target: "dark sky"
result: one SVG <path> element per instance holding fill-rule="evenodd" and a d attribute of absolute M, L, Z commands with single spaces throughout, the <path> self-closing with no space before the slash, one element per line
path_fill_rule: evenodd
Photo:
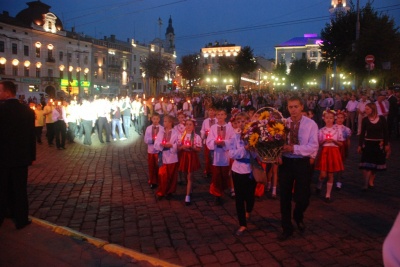
<path fill-rule="evenodd" d="M 178 58 L 186 54 L 199 52 L 205 44 L 216 41 L 232 43 L 243 46 L 247 45 L 254 49 L 254 54 L 270 58 L 275 57 L 274 46 L 295 37 L 303 36 L 304 33 L 319 33 L 329 20 L 329 8 L 331 0 L 234 0 L 228 1 L 220 0 L 99 0 L 48 0 L 42 1 L 52 7 L 51 11 L 62 20 L 64 27 L 70 30 L 73 25 L 77 31 L 98 38 L 115 34 L 117 39 L 124 40 L 129 38 L 148 43 L 156 37 L 160 37 L 158 22 L 159 16 L 162 21 L 161 36 L 164 37 L 169 17 L 172 17 L 176 38 L 176 46 Z M 372 5 L 377 11 L 385 13 L 395 18 L 396 25 L 400 27 L 400 0 L 375 0 Z M 26 7 L 27 0 L 0 0 L 0 12 L 7 9 L 12 17 Z M 364 6 L 367 0 L 360 0 L 360 6 Z"/>

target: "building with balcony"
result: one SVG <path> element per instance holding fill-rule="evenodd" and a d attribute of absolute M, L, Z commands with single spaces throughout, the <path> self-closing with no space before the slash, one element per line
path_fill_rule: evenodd
<path fill-rule="evenodd" d="M 289 73 L 291 64 L 294 60 L 305 59 L 309 61 L 314 62 L 318 65 L 322 59 L 321 54 L 321 50 L 320 46 L 322 41 L 317 34 L 304 34 L 304 37 L 296 37 L 289 40 L 280 44 L 275 46 L 275 54 L 276 52 L 275 60 L 275 64 L 281 63 L 285 63 L 287 67 L 287 73 Z"/>
<path fill-rule="evenodd" d="M 62 23 L 58 16 L 50 11 L 50 6 L 40 1 L 27 2 L 28 7 L 20 12 L 14 17 L 10 16 L 5 10 L 0 16 L 0 79 L 14 80 L 20 94 L 31 92 L 44 92 L 53 97 L 59 97 L 68 95 L 119 94 L 130 94 L 136 89 L 145 87 L 140 64 L 155 47 L 161 55 L 170 58 L 175 65 L 175 37 L 171 17 L 164 40 L 156 39 L 148 45 L 144 44 L 140 45 L 129 39 L 125 41 L 117 40 L 115 35 L 98 39 L 76 32 L 74 28 L 69 31 L 64 28 Z M 163 81 L 162 87 L 166 87 L 167 81 Z M 172 70 L 176 70 L 174 65 Z"/>

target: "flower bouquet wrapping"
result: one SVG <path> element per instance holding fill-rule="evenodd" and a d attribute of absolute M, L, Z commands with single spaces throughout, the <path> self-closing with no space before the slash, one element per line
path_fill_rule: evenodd
<path fill-rule="evenodd" d="M 284 120 L 280 112 L 272 108 L 263 108 L 264 112 L 259 110 L 256 114 L 259 114 L 258 119 L 246 125 L 242 133 L 242 138 L 246 144 L 257 153 L 259 160 L 265 163 L 275 163 L 280 155 L 284 144 L 285 144 L 286 129 Z"/>

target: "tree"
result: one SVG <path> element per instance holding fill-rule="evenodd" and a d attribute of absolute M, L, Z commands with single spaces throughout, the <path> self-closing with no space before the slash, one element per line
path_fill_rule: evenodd
<path fill-rule="evenodd" d="M 182 56 L 181 60 L 181 64 L 179 64 L 179 67 L 181 76 L 189 82 L 190 91 L 189 93 L 192 97 L 195 81 L 201 78 L 201 74 L 199 66 L 200 62 L 199 57 L 197 54 L 191 54 L 183 56 Z"/>
<path fill-rule="evenodd" d="M 351 70 L 356 73 L 359 81 L 367 77 L 368 71 L 365 67 L 365 55 L 375 55 L 375 68 L 374 73 L 385 75 L 388 80 L 393 80 L 399 71 L 399 67 L 400 55 L 399 51 L 400 43 L 400 37 L 399 28 L 395 25 L 394 20 L 387 15 L 383 14 L 379 14 L 373 9 L 369 1 L 364 8 L 360 8 L 360 37 L 357 41 L 355 37 L 356 29 L 357 14 L 353 6 L 347 14 L 340 16 L 329 23 L 325 27 L 321 32 L 321 36 L 323 40 L 323 44 L 321 48 L 324 59 L 332 65 L 336 63 L 339 68 Z M 384 70 L 383 64 L 390 61 L 391 70 Z"/>
<path fill-rule="evenodd" d="M 240 88 L 241 78 L 242 74 L 248 74 L 254 71 L 257 67 L 257 63 L 253 54 L 253 50 L 249 46 L 245 46 L 233 60 L 229 58 L 225 57 L 220 57 L 218 61 L 221 74 L 227 74 L 233 77 L 235 87 L 238 93 L 240 92 Z"/>
<path fill-rule="evenodd" d="M 274 70 L 274 74 L 278 75 L 279 76 L 286 76 L 287 72 L 287 66 L 285 61 L 281 61 L 280 63 L 279 61 Z"/>
<path fill-rule="evenodd" d="M 141 63 L 141 66 L 146 75 L 149 79 L 150 82 L 151 80 L 150 94 L 152 95 L 156 95 L 159 93 L 158 89 L 159 81 L 164 78 L 165 74 L 169 72 L 171 69 L 172 64 L 170 59 L 165 57 L 162 57 L 160 54 L 156 53 L 150 53 L 148 57 Z"/>
<path fill-rule="evenodd" d="M 306 59 L 299 59 L 293 61 L 290 67 L 290 71 L 289 76 L 291 82 L 296 83 L 303 87 L 306 81 L 312 79 L 316 78 L 317 72 L 316 62 L 312 62 Z"/>

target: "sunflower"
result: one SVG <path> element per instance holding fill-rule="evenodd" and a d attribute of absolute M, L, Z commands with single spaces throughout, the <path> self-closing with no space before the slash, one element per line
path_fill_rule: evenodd
<path fill-rule="evenodd" d="M 255 147 L 256 143 L 257 144 L 259 136 L 259 134 L 255 133 L 253 133 L 249 138 L 249 145 Z"/>
<path fill-rule="evenodd" d="M 274 135 L 277 134 L 283 135 L 284 133 L 284 128 L 285 128 L 283 124 L 281 123 L 275 123 L 275 125 L 273 127 Z"/>
<path fill-rule="evenodd" d="M 267 111 L 265 111 L 261 113 L 258 119 L 261 120 L 265 120 L 269 119 L 270 115 L 271 114 Z"/>

